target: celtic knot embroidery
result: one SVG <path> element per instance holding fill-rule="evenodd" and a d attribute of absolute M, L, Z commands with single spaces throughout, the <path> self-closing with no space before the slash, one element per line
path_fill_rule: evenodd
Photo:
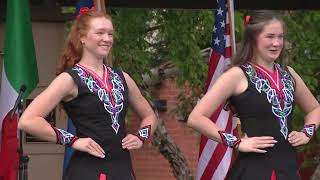
<path fill-rule="evenodd" d="M 112 123 L 112 127 L 117 135 L 120 126 L 118 122 L 118 118 L 120 113 L 123 109 L 123 104 L 124 98 L 122 93 L 124 92 L 124 87 L 121 79 L 117 73 L 116 73 L 109 67 L 104 66 L 105 72 L 104 76 L 109 76 L 104 82 L 97 77 L 94 73 L 84 67 L 77 64 L 72 70 L 76 70 L 82 82 L 86 84 L 89 90 L 97 95 L 104 105 L 105 110 L 111 115 Z"/>
<path fill-rule="evenodd" d="M 73 146 L 72 145 L 78 138 L 78 137 L 62 129 L 57 128 L 53 126 L 52 127 L 56 134 L 57 138 L 57 144 L 65 145 L 69 146 Z"/>
<path fill-rule="evenodd" d="M 305 127 L 300 131 L 304 133 L 305 133 L 307 137 L 312 138 L 312 137 L 315 133 L 316 125 L 314 124 L 308 124 L 303 126 Z"/>
<path fill-rule="evenodd" d="M 294 88 L 293 81 L 290 75 L 285 71 L 281 68 L 279 64 L 275 64 L 275 68 L 277 68 L 281 79 L 280 79 L 282 84 L 283 84 L 282 92 L 283 96 L 279 96 L 281 95 L 276 92 L 276 90 L 271 87 L 269 79 L 264 77 L 260 74 L 255 71 L 251 65 L 247 63 L 243 65 L 244 68 L 246 73 L 249 77 L 250 81 L 255 85 L 256 90 L 260 93 L 265 93 L 267 97 L 268 102 L 272 105 L 272 111 L 274 115 L 278 118 L 280 125 L 280 131 L 286 140 L 288 135 L 287 118 L 290 114 L 292 110 L 293 98 Z"/>
<path fill-rule="evenodd" d="M 151 125 L 146 125 L 148 126 L 145 126 L 139 129 L 137 133 L 135 135 L 143 142 L 144 142 L 150 137 L 151 131 Z"/>
<path fill-rule="evenodd" d="M 227 133 L 224 131 L 218 131 L 219 135 L 220 135 L 221 139 L 226 146 L 234 148 L 235 147 L 241 142 L 241 139 L 236 136 L 232 135 L 234 134 Z"/>

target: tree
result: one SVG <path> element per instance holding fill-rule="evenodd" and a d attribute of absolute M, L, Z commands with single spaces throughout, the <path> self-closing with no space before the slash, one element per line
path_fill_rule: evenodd
<path fill-rule="evenodd" d="M 182 10 L 171 10 L 161 9 L 153 10 L 131 9 L 117 9 L 111 11 L 115 28 L 115 42 L 113 52 L 115 58 L 114 65 L 121 68 L 130 74 L 145 92 L 146 95 L 149 87 L 143 79 L 143 75 L 148 74 L 153 80 L 155 76 L 151 73 L 150 69 L 158 69 L 170 63 L 170 67 L 174 66 L 178 71 L 175 71 L 178 84 L 183 85 L 187 83 L 193 89 L 194 97 L 199 97 L 207 71 L 207 65 L 204 63 L 200 49 L 207 47 L 210 42 L 210 37 L 213 20 L 211 11 L 202 11 L 196 10 L 192 11 Z M 182 153 L 170 137 L 167 132 L 163 121 L 160 118 L 160 124 L 156 132 L 153 144 L 158 147 L 160 152 L 170 163 L 176 178 L 181 180 L 194 179 Z M 189 110 L 193 106 L 188 106 Z M 184 108 L 183 112 L 188 112 Z"/>

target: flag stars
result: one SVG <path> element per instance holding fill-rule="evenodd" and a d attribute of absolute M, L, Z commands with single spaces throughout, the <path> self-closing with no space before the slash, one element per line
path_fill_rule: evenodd
<path fill-rule="evenodd" d="M 225 24 L 224 20 L 221 22 L 220 23 L 222 28 L 225 28 Z"/>
<path fill-rule="evenodd" d="M 217 29 L 215 25 L 213 28 L 213 32 L 216 33 Z"/>
<path fill-rule="evenodd" d="M 219 46 L 220 41 L 217 36 L 214 40 L 214 44 Z"/>
<path fill-rule="evenodd" d="M 225 4 L 225 0 L 217 0 L 217 7 L 215 13 L 215 23 L 213 27 L 213 33 L 211 43 L 211 48 L 218 53 L 222 55 L 223 55 L 225 50 L 225 46 L 227 42 L 228 38 L 225 33 L 227 33 L 226 30 L 227 25 L 226 22 L 226 14 L 227 10 Z"/>
<path fill-rule="evenodd" d="M 221 6 L 217 11 L 217 15 L 219 15 L 223 16 L 223 9 L 222 11 Z"/>

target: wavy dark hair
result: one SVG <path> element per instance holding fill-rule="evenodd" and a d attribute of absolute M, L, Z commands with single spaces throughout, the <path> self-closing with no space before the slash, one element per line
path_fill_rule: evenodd
<path fill-rule="evenodd" d="M 83 49 L 82 45 L 80 41 L 81 37 L 85 36 L 87 33 L 90 27 L 90 21 L 95 18 L 104 17 L 112 22 L 112 18 L 104 13 L 93 10 L 89 10 L 81 14 L 81 15 L 74 23 L 71 28 L 65 43 L 65 46 L 61 56 L 60 59 L 56 74 L 58 75 L 63 72 L 66 70 L 64 69 L 72 68 L 75 64 L 79 62 L 83 54 Z M 104 58 L 104 64 L 109 65 L 111 65 L 112 54 L 111 51 L 110 51 L 107 57 Z"/>
<path fill-rule="evenodd" d="M 246 25 L 242 40 L 238 49 L 237 52 L 232 60 L 232 66 L 240 66 L 247 62 L 254 62 L 254 53 L 256 49 L 256 40 L 259 34 L 263 31 L 264 27 L 270 23 L 272 21 L 279 21 L 282 25 L 284 33 L 284 38 L 287 31 L 287 28 L 281 16 L 278 14 L 272 11 L 262 10 L 258 11 L 254 11 L 250 17 L 250 18 Z M 286 52 L 286 40 L 284 39 L 283 47 L 281 52 L 276 62 L 282 65 L 286 68 L 288 64 L 288 62 Z"/>

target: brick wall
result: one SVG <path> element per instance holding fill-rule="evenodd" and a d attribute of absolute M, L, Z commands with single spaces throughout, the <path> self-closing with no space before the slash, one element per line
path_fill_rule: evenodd
<path fill-rule="evenodd" d="M 164 122 L 169 134 L 174 141 L 178 146 L 185 156 L 187 160 L 188 164 L 192 171 L 194 176 L 197 163 L 198 154 L 199 148 L 199 135 L 194 131 L 188 127 L 183 122 L 179 122 L 177 116 L 173 111 L 176 106 L 177 101 L 177 97 L 179 93 L 179 89 L 176 87 L 174 79 L 168 79 L 162 81 L 153 94 L 160 99 L 167 101 L 167 111 L 160 113 L 160 117 L 164 120 Z M 171 169 L 170 165 L 166 159 L 160 154 L 157 148 L 152 146 L 150 142 L 144 144 L 143 148 L 132 152 L 132 159 L 135 173 L 138 180 L 174 180 L 175 178 Z M 139 126 L 139 121 L 135 115 L 131 115 L 130 120 L 128 124 L 129 131 L 136 131 Z"/>

